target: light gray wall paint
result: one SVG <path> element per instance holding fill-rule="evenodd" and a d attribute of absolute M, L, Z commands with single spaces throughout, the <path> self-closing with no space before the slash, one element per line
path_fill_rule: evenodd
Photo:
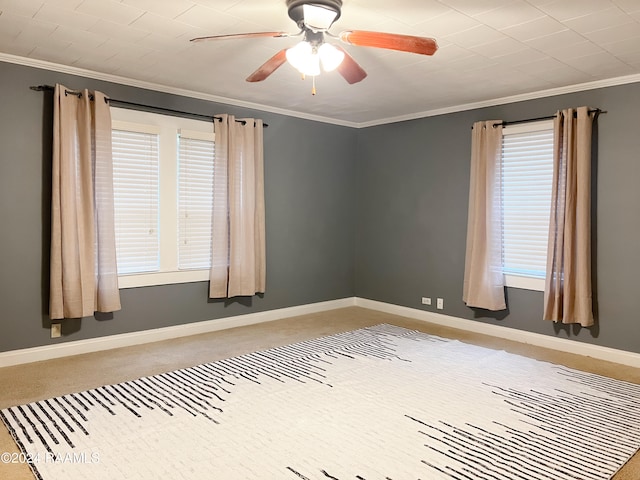
<path fill-rule="evenodd" d="M 4 351 L 187 323 L 354 296 L 353 267 L 356 138 L 353 129 L 119 85 L 6 63 L 0 63 L 0 222 L 2 229 L 0 236 L 0 306 L 0 351 Z M 208 300 L 207 282 L 121 290 L 122 311 L 100 317 L 64 321 L 62 339 L 50 340 L 48 326 L 48 280 L 51 138 L 52 93 L 32 92 L 28 86 L 59 82 L 70 88 L 97 89 L 114 98 L 204 114 L 225 113 L 263 118 L 269 125 L 264 134 L 267 262 L 267 291 L 265 295 L 228 301 Z"/>
<path fill-rule="evenodd" d="M 358 131 L 356 235 L 356 296 L 435 312 L 435 297 L 444 297 L 444 314 L 636 352 L 640 352 L 640 329 L 637 280 L 640 264 L 638 249 L 640 231 L 640 127 L 636 114 L 640 110 L 640 84 L 631 84 L 535 100 L 368 128 Z M 509 312 L 495 314 L 466 307 L 462 301 L 462 290 L 468 201 L 471 125 L 478 120 L 501 119 L 509 121 L 552 115 L 557 109 L 587 105 L 609 111 L 597 121 L 597 164 L 595 170 L 594 224 L 595 284 L 599 324 L 590 329 L 558 325 L 542 320 L 543 293 L 511 288 L 507 290 Z M 432 308 L 420 305 L 421 296 L 431 296 L 434 300 Z"/>

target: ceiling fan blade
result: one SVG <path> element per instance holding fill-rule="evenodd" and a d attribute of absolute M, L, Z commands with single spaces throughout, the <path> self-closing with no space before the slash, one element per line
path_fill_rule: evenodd
<path fill-rule="evenodd" d="M 340 38 L 343 42 L 354 45 L 403 51 L 425 55 L 433 55 L 438 48 L 436 41 L 432 38 L 379 32 L 356 30 L 351 31 L 345 31 L 340 33 Z"/>
<path fill-rule="evenodd" d="M 345 54 L 345 56 L 341 64 L 337 67 L 337 71 L 342 75 L 349 84 L 357 83 L 363 80 L 367 75 L 363 68 L 358 64 L 348 52 L 339 46 L 335 46 Z"/>
<path fill-rule="evenodd" d="M 250 38 L 254 38 L 273 37 L 271 38 L 286 37 L 290 35 L 285 32 L 252 32 L 250 33 L 245 33 L 222 35 L 207 36 L 194 38 L 189 41 L 193 42 L 197 42 L 213 40 L 233 39 Z"/>
<path fill-rule="evenodd" d="M 257 82 L 265 80 L 269 76 L 277 69 L 281 66 L 286 62 L 286 53 L 287 49 L 283 49 L 277 53 L 261 66 L 246 79 L 247 82 Z"/>

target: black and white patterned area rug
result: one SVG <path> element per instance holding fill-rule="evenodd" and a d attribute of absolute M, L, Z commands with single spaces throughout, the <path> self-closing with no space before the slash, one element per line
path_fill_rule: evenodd
<path fill-rule="evenodd" d="M 4 409 L 0 414 L 38 479 L 193 479 L 426 480 L 443 479 L 472 480 L 610 479 L 640 447 L 640 386 L 514 355 L 387 325 L 378 325 L 162 374 Z"/>

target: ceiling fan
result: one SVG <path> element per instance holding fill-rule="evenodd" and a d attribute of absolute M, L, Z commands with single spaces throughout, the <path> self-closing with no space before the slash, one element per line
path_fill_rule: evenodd
<path fill-rule="evenodd" d="M 286 0 L 289 16 L 301 30 L 296 35 L 283 32 L 258 32 L 208 36 L 193 38 L 191 42 L 196 42 L 229 39 L 271 37 L 275 38 L 288 37 L 302 37 L 302 41 L 293 47 L 281 50 L 245 79 L 249 82 L 263 81 L 287 61 L 304 76 L 315 76 L 321 74 L 321 66 L 324 71 L 337 70 L 350 85 L 361 81 L 368 75 L 364 70 L 344 48 L 325 42 L 325 37 L 341 40 L 345 44 L 394 50 L 432 56 L 438 48 L 436 41 L 432 38 L 361 30 L 346 30 L 335 36 L 328 30 L 341 15 L 342 0 Z M 315 83 L 311 93 L 315 94 Z"/>

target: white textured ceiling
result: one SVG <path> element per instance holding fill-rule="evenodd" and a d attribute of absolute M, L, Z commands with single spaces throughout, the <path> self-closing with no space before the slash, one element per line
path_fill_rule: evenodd
<path fill-rule="evenodd" d="M 497 99 L 615 79 L 619 82 L 640 81 L 640 0 L 344 0 L 341 17 L 330 30 L 335 34 L 348 28 L 435 37 L 440 47 L 433 57 L 364 47 L 344 46 L 369 74 L 363 82 L 349 86 L 338 73 L 321 74 L 316 80 L 318 94 L 312 97 L 310 79 L 302 81 L 296 70 L 285 64 L 264 82 L 247 83 L 244 79 L 277 51 L 298 43 L 296 38 L 239 39 L 191 44 L 188 39 L 199 36 L 264 31 L 298 32 L 288 15 L 284 0 L 0 0 L 0 59 L 20 61 L 44 61 L 166 88 L 183 90 L 236 103 L 357 126 L 380 123 Z"/>

